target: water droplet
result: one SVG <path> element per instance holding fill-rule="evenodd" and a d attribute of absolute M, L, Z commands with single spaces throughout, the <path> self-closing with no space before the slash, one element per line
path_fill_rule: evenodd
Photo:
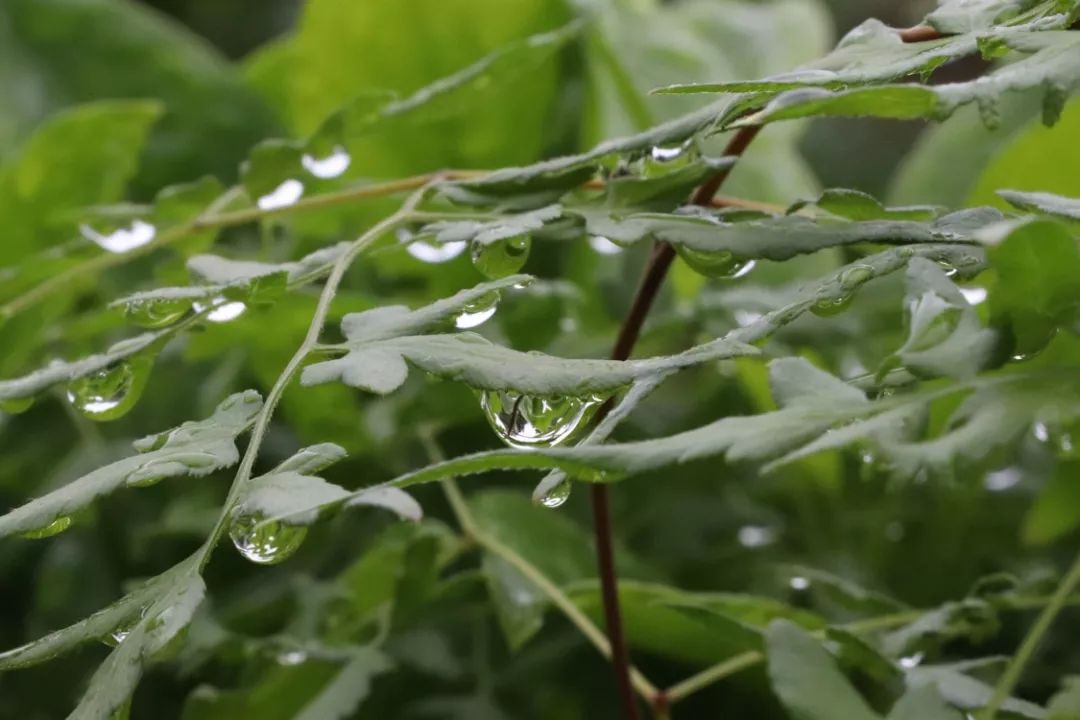
<path fill-rule="evenodd" d="M 438 243 L 426 236 L 418 236 L 406 228 L 399 228 L 396 233 L 399 242 L 406 244 L 406 251 L 415 258 L 425 263 L 436 264 L 447 262 L 455 258 L 465 250 L 467 244 L 463 241 L 458 241 L 443 243 Z"/>
<path fill-rule="evenodd" d="M 1013 487 L 1020 482 L 1022 476 L 1019 470 L 1013 467 L 1009 467 L 993 472 L 987 473 L 984 479 L 984 485 L 985 489 L 991 492 L 1003 492 Z"/>
<path fill-rule="evenodd" d="M 959 287 L 960 291 L 968 303 L 973 306 L 983 303 L 987 299 L 988 293 L 987 289 L 982 287 Z"/>
<path fill-rule="evenodd" d="M 13 415 L 25 412 L 33 406 L 35 399 L 32 395 L 28 397 L 12 398 L 4 400 L 0 400 L 0 412 Z"/>
<path fill-rule="evenodd" d="M 279 653 L 276 659 L 279 664 L 285 666 L 296 666 L 304 663 L 307 659 L 307 653 L 301 650 L 291 650 Z"/>
<path fill-rule="evenodd" d="M 203 313 L 209 306 L 210 310 L 204 318 L 209 322 L 222 323 L 234 320 L 243 315 L 247 308 L 246 303 L 219 296 L 210 301 L 208 306 L 197 302 L 192 304 L 192 309 L 197 313 Z"/>
<path fill-rule="evenodd" d="M 1057 456 L 1064 459 L 1076 458 L 1078 454 L 1078 447 L 1070 432 L 1055 425 L 1037 421 L 1033 426 L 1033 433 L 1036 439 L 1050 447 Z"/>
<path fill-rule="evenodd" d="M 737 324 L 741 327 L 746 327 L 759 321 L 763 317 L 762 313 L 743 310 L 734 310 L 733 316 Z"/>
<path fill-rule="evenodd" d="M 519 271 L 524 265 L 527 260 L 531 246 L 531 237 L 528 233 L 515 236 L 503 238 L 489 242 L 480 242 L 474 241 L 471 248 L 471 258 L 474 266 L 481 274 L 490 279 L 499 279 Z"/>
<path fill-rule="evenodd" d="M 822 317 L 826 317 L 838 314 L 847 309 L 851 304 L 854 298 L 854 293 L 846 293 L 838 295 L 828 294 L 821 294 L 810 307 L 811 312 Z"/>
<path fill-rule="evenodd" d="M 533 494 L 533 501 L 541 506 L 552 509 L 560 507 L 566 503 L 570 496 L 572 488 L 572 481 L 565 475 L 559 471 L 548 476 L 538 484 Z"/>
<path fill-rule="evenodd" d="M 799 592 L 803 592 L 809 590 L 811 584 L 808 578 L 801 576 L 794 576 L 789 581 L 789 585 L 792 590 Z"/>
<path fill-rule="evenodd" d="M 913 655 L 905 657 L 899 659 L 899 663 L 900 667 L 906 670 L 910 670 L 919 666 L 924 659 L 924 655 L 921 651 Z"/>
<path fill-rule="evenodd" d="M 58 516 L 48 524 L 44 526 L 19 533 L 19 536 L 26 539 L 42 539 L 54 536 L 68 529 L 72 525 L 72 520 L 70 516 Z"/>
<path fill-rule="evenodd" d="M 259 197 L 256 202 L 259 209 L 264 210 L 272 210 L 293 205 L 301 198 L 304 192 L 304 184 L 293 177 L 285 180 L 270 192 Z"/>
<path fill-rule="evenodd" d="M 143 487 L 148 487 L 156 484 L 167 476 L 159 466 L 155 463 L 146 463 L 130 473 L 125 479 L 126 486 L 138 488 Z"/>
<path fill-rule="evenodd" d="M 599 254 L 604 255 L 615 255 L 622 252 L 624 249 L 606 237 L 598 235 L 589 236 L 589 244 L 592 249 Z"/>
<path fill-rule="evenodd" d="M 676 249 L 680 257 L 695 271 L 710 278 L 721 278 L 732 279 L 742 277 L 749 273 L 755 265 L 755 260 L 740 258 L 728 251 L 704 251 L 687 247 L 679 244 Z"/>
<path fill-rule="evenodd" d="M 301 158 L 301 163 L 308 172 L 320 179 L 331 179 L 339 177 L 347 170 L 351 163 L 351 157 L 341 145 L 334 147 L 328 155 L 321 157 L 316 157 L 311 154 L 305 153 Z"/>
<path fill-rule="evenodd" d="M 295 553 L 302 543 L 307 533 L 307 528 L 303 526 L 294 526 L 279 522 L 270 522 L 259 525 L 264 516 L 256 513 L 238 514 L 233 518 L 228 532 L 234 545 L 243 557 L 258 564 L 276 564 L 285 560 Z"/>
<path fill-rule="evenodd" d="M 97 421 L 107 421 L 116 419 L 127 413 L 136 403 L 141 395 L 153 365 L 153 356 L 148 353 L 142 353 L 71 381 L 67 388 L 67 398 L 82 415 Z"/>
<path fill-rule="evenodd" d="M 776 529 L 768 526 L 750 525 L 746 525 L 739 528 L 737 534 L 737 538 L 740 545 L 747 548 L 761 548 L 775 543 L 777 539 L 777 534 Z"/>
<path fill-rule="evenodd" d="M 548 397 L 523 395 L 510 391 L 483 391 L 481 395 L 481 406 L 491 426 L 505 443 L 513 447 L 526 448 L 554 446 L 566 442 L 582 426 L 606 398 L 595 395 L 583 397 Z"/>
<path fill-rule="evenodd" d="M 105 250 L 118 254 L 127 252 L 147 244 L 153 240 L 157 231 L 155 226 L 145 221 L 137 219 L 132 221 L 129 225 L 117 227 L 104 232 L 97 230 L 88 223 L 80 224 L 79 231 L 87 239 L 92 241 Z"/>
<path fill-rule="evenodd" d="M 849 291 L 854 291 L 873 278 L 874 274 L 874 270 L 872 266 L 861 264 L 856 264 L 842 271 L 839 277 L 839 282 L 842 289 Z"/>
<path fill-rule="evenodd" d="M 958 272 L 957 268 L 951 264 L 942 260 L 936 262 L 943 271 L 946 276 L 951 278 L 956 276 Z"/>
<path fill-rule="evenodd" d="M 641 159 L 631 163 L 631 168 L 639 175 L 646 178 L 659 177 L 683 168 L 696 161 L 699 156 L 696 144 L 693 139 L 683 142 L 653 146 Z"/>
<path fill-rule="evenodd" d="M 183 299 L 159 298 L 145 298 L 141 299 L 134 299 L 126 303 L 124 307 L 125 316 L 134 324 L 147 329 L 157 329 L 169 326 L 184 317 L 191 308 L 191 301 Z"/>
<path fill-rule="evenodd" d="M 489 319 L 495 314 L 500 297 L 498 291 L 492 291 L 463 306 L 461 312 L 455 317 L 455 327 L 459 329 L 467 329 L 479 326 Z"/>

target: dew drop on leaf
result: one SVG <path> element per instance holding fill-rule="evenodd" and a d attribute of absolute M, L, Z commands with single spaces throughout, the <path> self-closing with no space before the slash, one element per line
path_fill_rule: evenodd
<path fill-rule="evenodd" d="M 307 528 L 303 526 L 293 526 L 277 521 L 260 524 L 263 518 L 259 513 L 247 513 L 235 516 L 230 525 L 229 534 L 234 545 L 243 557 L 255 563 L 267 565 L 280 563 L 294 554 L 306 537 Z"/>
<path fill-rule="evenodd" d="M 605 399 L 598 395 L 579 397 L 550 397 L 522 395 L 511 391 L 483 391 L 481 395 L 481 406 L 490 424 L 502 441 L 513 447 L 524 448 L 549 447 L 565 443 L 580 429 Z"/>
<path fill-rule="evenodd" d="M 861 264 L 856 264 L 844 270 L 839 277 L 840 287 L 847 291 L 854 291 L 873 278 L 874 274 L 873 266 Z"/>
<path fill-rule="evenodd" d="M 68 529 L 72 525 L 72 520 L 70 516 L 58 516 L 48 524 L 44 526 L 19 533 L 19 536 L 26 539 L 42 539 L 54 536 Z"/>
<path fill-rule="evenodd" d="M 33 406 L 35 399 L 32 395 L 27 397 L 11 398 L 0 401 L 0 413 L 4 413 L 13 415 L 25 412 Z"/>
<path fill-rule="evenodd" d="M 500 297 L 498 291 L 492 291 L 463 306 L 461 311 L 455 318 L 455 327 L 459 329 L 467 329 L 477 327 L 489 319 L 495 314 Z"/>
<path fill-rule="evenodd" d="M 107 635 L 101 638 L 102 642 L 107 645 L 113 647 L 119 646 L 130 634 L 146 614 L 146 608 L 143 608 L 137 616 L 117 626 Z"/>
<path fill-rule="evenodd" d="M 126 303 L 124 307 L 125 316 L 134 324 L 142 328 L 153 329 L 163 328 L 173 324 L 185 316 L 191 308 L 191 302 L 184 299 L 158 298 L 147 298 L 145 299 L 135 299 Z"/>
<path fill-rule="evenodd" d="M 157 465 L 156 463 L 151 462 L 141 466 L 129 474 L 125 479 L 126 486 L 139 488 L 152 486 L 164 479 L 165 475 Z"/>
<path fill-rule="evenodd" d="M 310 174 L 320 179 L 331 179 L 339 177 L 347 170 L 351 163 L 351 157 L 341 145 L 334 147 L 326 156 L 318 157 L 306 152 L 301 158 L 301 164 Z"/>
<path fill-rule="evenodd" d="M 257 207 L 262 210 L 271 210 L 288 207 L 296 203 L 303 195 L 305 189 L 303 183 L 293 177 L 285 180 L 271 191 L 259 197 L 256 202 Z"/>
<path fill-rule="evenodd" d="M 533 499 L 535 503 L 546 508 L 554 509 L 560 507 L 566 503 L 570 496 L 572 488 L 571 480 L 563 473 L 554 473 L 543 480 L 538 484 L 533 494 Z"/>
<path fill-rule="evenodd" d="M 699 157 L 695 141 L 691 139 L 684 142 L 671 144 L 654 145 L 647 153 L 635 162 L 631 163 L 632 168 L 639 176 L 647 178 L 660 177 L 688 166 Z"/>
<path fill-rule="evenodd" d="M 592 249 L 599 254 L 604 255 L 613 255 L 621 253 L 623 249 L 618 245 L 606 237 L 598 235 L 589 236 L 589 244 Z"/>
<path fill-rule="evenodd" d="M 156 227 L 152 224 L 137 218 L 128 224 L 105 227 L 95 227 L 89 223 L 84 223 L 80 225 L 79 229 L 82 236 L 93 242 L 106 251 L 118 254 L 125 253 L 147 244 L 153 240 L 157 233 Z"/>
<path fill-rule="evenodd" d="M 435 242 L 431 236 L 418 235 L 405 228 L 399 228 L 396 234 L 399 242 L 405 244 L 407 252 L 413 257 L 423 262 L 431 264 L 438 264 L 450 261 L 462 253 L 466 247 L 466 241 L 457 241 L 442 243 Z"/>
<path fill-rule="evenodd" d="M 755 265 L 755 260 L 740 258 L 728 251 L 719 251 L 713 252 L 694 249 L 680 245 L 676 247 L 679 255 L 692 269 L 701 274 L 711 278 L 723 278 L 732 279 L 742 277 L 749 273 Z"/>
<path fill-rule="evenodd" d="M 85 376 L 72 380 L 67 386 L 67 397 L 75 409 L 88 418 L 98 421 L 110 421 L 121 417 L 134 407 L 142 393 L 153 365 L 153 354 L 141 353 Z"/>
<path fill-rule="evenodd" d="M 473 242 L 471 249 L 471 258 L 474 266 L 481 274 L 490 279 L 500 279 L 519 271 L 524 265 L 528 257 L 531 246 L 531 236 L 527 234 L 522 234 L 514 236 L 503 238 L 489 242 Z"/>
<path fill-rule="evenodd" d="M 215 323 L 224 323 L 229 322 L 238 318 L 246 312 L 248 306 L 243 301 L 233 300 L 229 300 L 224 297 L 217 297 L 212 300 L 209 305 L 210 310 L 205 317 L 207 321 Z M 199 314 L 208 308 L 200 303 L 193 303 L 193 309 Z"/>
<path fill-rule="evenodd" d="M 829 317 L 840 313 L 847 309 L 851 304 L 854 298 L 854 293 L 844 293 L 840 294 L 826 294 L 820 295 L 810 307 L 811 312 L 822 317 Z"/>

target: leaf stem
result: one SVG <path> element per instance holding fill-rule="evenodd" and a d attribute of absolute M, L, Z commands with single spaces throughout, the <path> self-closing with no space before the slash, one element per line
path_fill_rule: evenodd
<path fill-rule="evenodd" d="M 556 584 L 525 558 L 493 536 L 482 529 L 476 521 L 460 488 L 452 478 L 445 478 L 440 484 L 455 517 L 465 535 L 482 548 L 498 556 L 512 566 L 538 588 L 596 648 L 605 657 L 610 659 L 612 655 L 611 646 L 603 632 Z M 659 694 L 659 689 L 637 669 L 632 667 L 629 672 L 632 686 L 643 699 L 650 701 Z M 433 462 L 440 462 L 446 459 L 432 436 L 430 428 L 425 428 L 420 434 L 421 440 Z"/>
<path fill-rule="evenodd" d="M 233 507 L 251 479 L 252 471 L 272 416 L 286 388 L 294 378 L 307 356 L 317 345 L 334 297 L 347 269 L 359 254 L 382 235 L 408 220 L 430 183 L 439 180 L 443 176 L 430 176 L 405 202 L 397 211 L 374 225 L 359 237 L 336 261 L 322 290 L 305 338 L 276 380 L 254 422 L 249 442 L 219 517 L 202 550 L 199 560 L 201 566 L 205 565 L 214 547 L 226 530 Z"/>
<path fill-rule="evenodd" d="M 590 489 L 595 545 L 606 629 L 611 646 L 611 656 L 625 720 L 639 720 L 637 704 L 631 690 L 631 661 L 624 634 L 618 596 L 618 582 L 614 556 L 609 488 L 604 484 L 594 484 Z M 675 252 L 669 243 L 659 242 L 655 246 L 618 335 L 610 357 L 616 360 L 625 360 L 629 358 L 664 278 L 675 257 Z M 717 172 L 697 189 L 690 200 L 694 205 L 710 206 L 714 196 L 731 172 L 730 166 Z M 749 126 L 741 129 L 732 136 L 723 154 L 740 158 L 760 130 L 760 126 Z M 652 705 L 655 714 L 666 712 L 671 700 L 665 694 L 653 696 Z M 612 406 L 607 402 L 598 413 L 597 422 L 601 421 Z"/>
<path fill-rule="evenodd" d="M 1074 590 L 1080 582 L 1080 556 L 1078 556 L 1066 576 L 1058 586 L 1049 603 L 1045 606 L 1026 636 L 1016 654 L 1010 662 L 995 688 L 994 694 L 981 715 L 985 720 L 994 720 L 999 709 L 1010 696 L 1018 683 L 1025 667 L 1034 655 L 1041 641 L 1059 613 L 1067 605 Z"/>

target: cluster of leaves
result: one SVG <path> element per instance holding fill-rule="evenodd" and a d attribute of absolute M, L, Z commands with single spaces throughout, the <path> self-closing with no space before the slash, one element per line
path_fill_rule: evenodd
<path fill-rule="evenodd" d="M 677 478 L 693 476 L 718 494 L 717 473 L 770 483 L 783 504 L 833 499 L 851 457 L 875 488 L 1010 488 L 1029 474 L 1041 490 L 1024 523 L 1028 541 L 1047 544 L 1080 525 L 1075 485 L 1080 422 L 1080 202 L 1039 188 L 1002 189 L 993 205 L 884 204 L 857 190 L 816 191 L 791 153 L 792 130 L 765 129 L 760 154 L 737 166 L 731 187 L 759 200 L 686 205 L 692 189 L 737 163 L 721 151 L 727 131 L 824 115 L 943 119 L 969 104 L 992 126 L 1007 93 L 1040 94 L 1044 123 L 1070 117 L 1064 100 L 1080 83 L 1079 2 L 1060 0 L 948 0 L 915 36 L 870 20 L 815 61 L 816 5 L 795 0 L 758 5 L 569 8 L 554 0 L 528 0 L 517 13 L 498 12 L 496 1 L 443 9 L 424 23 L 441 76 L 410 62 L 381 63 L 417 25 L 396 3 L 311 2 L 295 32 L 248 59 L 245 79 L 158 17 L 117 2 L 16 1 L 0 10 L 0 36 L 56 97 L 158 96 L 84 103 L 52 114 L 0 163 L 0 212 L 13 218 L 0 272 L 1 432 L 18 441 L 54 425 L 52 394 L 94 451 L 49 483 L 37 482 L 49 437 L 5 464 L 3 490 L 21 501 L 0 519 L 5 544 L 103 525 L 96 508 L 165 480 L 237 468 L 227 492 L 178 488 L 160 525 L 176 535 L 172 567 L 143 558 L 144 581 L 90 616 L 0 654 L 0 671 L 36 665 L 94 639 L 113 644 L 69 718 L 123 718 L 148 666 L 173 665 L 184 689 L 183 717 L 330 718 L 400 706 L 400 689 L 422 675 L 434 691 L 409 711 L 445 716 L 504 717 L 493 683 L 484 664 L 475 691 L 462 691 L 461 625 L 483 629 L 492 611 L 511 650 L 532 646 L 554 607 L 604 653 L 598 589 L 582 527 L 502 488 L 461 495 L 454 478 L 498 471 L 547 470 L 533 495 L 540 506 L 560 507 L 576 482 L 646 487 L 660 527 Z M 793 718 L 950 719 L 969 711 L 1023 718 L 1072 718 L 1080 711 L 1074 683 L 1046 703 L 1011 697 L 1047 623 L 1072 599 L 1080 568 L 1059 581 L 1031 572 L 994 576 L 949 600 L 912 594 L 917 608 L 811 567 L 785 570 L 780 595 L 677 590 L 679 570 L 624 552 L 620 598 L 632 647 L 701 672 L 661 692 L 635 668 L 634 687 L 658 714 L 734 672 L 765 663 L 771 695 Z M 639 247 L 660 242 L 675 248 L 674 297 L 646 335 L 642 360 L 595 360 L 613 328 L 608 301 L 625 302 Z M 134 442 L 135 454 L 107 445 L 89 420 L 116 420 L 147 403 L 208 415 Z M 97 62 L 141 61 L 106 88 L 63 63 L 54 27 L 99 28 Z M 319 531 L 318 552 L 298 572 L 255 577 L 252 593 L 210 558 L 226 536 L 254 564 L 283 562 Z M 590 93 L 584 121 L 557 135 L 562 64 L 577 64 Z M 1013 613 L 1046 607 L 1014 659 L 984 653 Z M 644 94 L 659 84 L 665 94 L 723 93 L 721 100 L 658 118 Z M 809 46 L 748 62 L 737 38 L 780 36 L 787 26 Z M 996 63 L 975 80 L 927 85 L 941 64 L 977 54 Z M 291 138 L 263 140 L 244 157 L 233 188 L 221 183 L 223 155 L 284 129 Z M 738 530 L 744 549 L 774 544 L 776 527 L 746 522 Z M 414 497 L 439 482 L 457 530 L 422 514 L 439 496 Z M 18 104 L 0 130 L 18 138 L 41 118 Z M 476 450 L 475 437 L 492 432 L 510 448 L 443 456 L 440 446 Z M 677 48 L 693 61 L 659 75 L 654 55 Z M 370 512 L 336 513 L 360 506 L 383 508 L 410 522 L 380 526 Z M 534 716 L 561 716 L 564 691 Z M 461 30 L 483 26 L 477 43 L 461 43 Z M 589 148 L 537 161 L 552 149 Z M 602 403 L 614 409 L 589 427 Z"/>

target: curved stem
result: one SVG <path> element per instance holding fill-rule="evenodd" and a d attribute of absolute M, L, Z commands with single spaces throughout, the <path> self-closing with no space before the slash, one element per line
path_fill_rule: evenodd
<path fill-rule="evenodd" d="M 1080 582 L 1080 556 L 1078 556 L 1069 571 L 1056 590 L 1050 601 L 1044 608 L 1031 628 L 997 684 L 993 695 L 981 715 L 986 720 L 994 720 L 998 711 L 1015 688 L 1026 665 L 1030 661 L 1046 633 L 1061 610 L 1068 604 L 1073 591 Z"/>
<path fill-rule="evenodd" d="M 274 411 L 284 392 L 293 379 L 308 355 L 317 345 L 334 297 L 347 269 L 359 254 L 381 236 L 406 221 L 420 200 L 428 184 L 436 178 L 432 177 L 404 203 L 399 210 L 373 226 L 362 235 L 337 259 L 321 293 L 305 338 L 281 373 L 268 394 L 252 428 L 250 440 L 220 515 L 201 551 L 200 566 L 204 566 L 216 544 L 225 532 L 233 507 L 250 480 L 254 465 Z"/>

